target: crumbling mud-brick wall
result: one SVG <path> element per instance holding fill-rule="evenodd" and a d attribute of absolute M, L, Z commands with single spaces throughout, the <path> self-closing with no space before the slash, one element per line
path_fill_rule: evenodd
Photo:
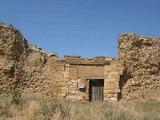
<path fill-rule="evenodd" d="M 124 74 L 125 75 L 121 76 L 121 81 L 120 85 L 121 89 L 121 95 L 122 99 L 129 100 L 145 99 L 150 92 L 150 91 L 155 90 L 159 90 L 160 88 L 160 38 L 145 37 L 132 33 L 125 33 L 120 36 L 119 41 L 119 58 L 124 61 Z"/>

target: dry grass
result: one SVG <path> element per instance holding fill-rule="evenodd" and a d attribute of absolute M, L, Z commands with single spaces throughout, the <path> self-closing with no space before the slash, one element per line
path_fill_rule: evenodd
<path fill-rule="evenodd" d="M 16 94 L 11 96 L 9 95 L 1 95 L 0 98 L 0 120 L 160 120 L 160 102 L 155 100 L 142 101 L 132 102 L 123 103 L 123 102 L 114 103 L 94 102 L 96 103 L 82 102 L 77 102 L 62 100 L 60 100 L 45 98 L 42 96 L 33 97 L 19 96 L 19 99 Z"/>

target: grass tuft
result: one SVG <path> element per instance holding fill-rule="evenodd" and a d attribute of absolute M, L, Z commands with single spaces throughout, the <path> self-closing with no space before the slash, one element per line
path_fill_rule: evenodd
<path fill-rule="evenodd" d="M 4 119 L 29 120 L 160 120 L 160 101 L 152 100 L 143 101 L 127 102 L 117 102 L 113 103 L 105 102 L 95 102 L 91 103 L 91 102 L 70 101 L 45 98 L 44 96 L 28 97 L 30 96 L 23 96 L 19 93 L 15 93 L 11 95 L 1 96 L 0 97 L 0 119 Z M 19 106 L 21 106 L 21 109 L 19 109 Z"/>

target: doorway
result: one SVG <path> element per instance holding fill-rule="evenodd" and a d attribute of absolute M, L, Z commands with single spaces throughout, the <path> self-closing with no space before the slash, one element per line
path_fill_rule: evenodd
<path fill-rule="evenodd" d="M 103 101 L 104 99 L 104 79 L 91 79 L 89 82 L 89 101 L 93 101 L 91 102 L 98 101 Z"/>

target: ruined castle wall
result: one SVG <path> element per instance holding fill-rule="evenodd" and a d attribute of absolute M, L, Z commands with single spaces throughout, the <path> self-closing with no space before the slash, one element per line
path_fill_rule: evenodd
<path fill-rule="evenodd" d="M 23 76 L 23 72 L 22 67 L 23 63 L 22 61 L 26 58 L 28 51 L 28 47 L 27 42 L 18 31 L 14 28 L 10 26 L 6 25 L 0 25 L 0 92 L 8 92 L 12 89 L 13 89 L 17 87 L 23 87 L 19 84 L 23 81 L 21 78 Z"/>
<path fill-rule="evenodd" d="M 89 80 L 94 79 L 104 79 L 104 100 L 112 100 L 117 101 L 118 99 L 127 100 L 144 99 L 149 96 L 152 97 L 153 93 L 160 92 L 160 38 L 143 37 L 135 34 L 129 33 L 125 33 L 120 36 L 119 41 L 119 53 L 118 58 L 108 58 L 104 57 L 90 58 L 81 58 L 77 57 L 71 58 L 59 58 L 56 54 L 52 53 L 48 53 L 41 49 L 33 45 L 28 44 L 27 40 L 23 37 L 19 31 L 12 26 L 0 24 L 0 93 L 4 93 L 11 92 L 15 90 L 19 90 L 23 93 L 30 94 L 43 94 L 52 97 L 59 97 L 74 100 L 89 100 Z M 152 89 L 154 92 L 151 93 Z"/>
<path fill-rule="evenodd" d="M 54 87 L 52 86 L 56 86 L 60 87 L 57 84 L 53 85 L 58 77 L 58 76 L 54 77 L 53 75 L 56 75 L 61 68 L 60 67 L 54 68 L 59 64 L 57 61 L 58 58 L 53 54 L 49 54 L 36 47 L 31 46 L 27 43 L 26 39 L 22 36 L 20 32 L 12 26 L 3 24 L 0 24 L 0 93 L 5 93 L 12 92 L 16 90 L 20 91 L 24 93 L 37 93 L 44 94 L 50 96 L 54 96 L 56 93 L 58 89 L 54 90 L 53 91 Z"/>
<path fill-rule="evenodd" d="M 23 93 L 28 94 L 43 94 L 52 97 L 59 97 L 74 100 L 89 100 L 89 79 L 104 79 L 104 96 L 105 100 L 112 99 L 117 100 L 117 95 L 119 92 L 119 79 L 120 71 L 119 61 L 116 62 L 111 58 L 100 57 L 96 58 L 59 58 L 54 54 L 46 52 L 40 48 L 36 46 L 28 44 L 26 40 L 21 34 L 21 33 L 12 26 L 1 24 L 0 27 L 0 87 L 0 93 L 13 92 L 11 91 L 17 90 Z"/>
<path fill-rule="evenodd" d="M 121 76 L 121 81 L 120 85 L 121 89 L 121 95 L 122 99 L 128 100 L 141 99 L 145 99 L 152 89 L 157 89 L 157 91 L 160 87 L 160 38 L 156 38 L 146 37 L 140 36 L 133 33 L 125 33 L 120 36 L 119 41 L 119 58 L 123 60 L 124 62 L 124 74 L 125 75 Z"/>

